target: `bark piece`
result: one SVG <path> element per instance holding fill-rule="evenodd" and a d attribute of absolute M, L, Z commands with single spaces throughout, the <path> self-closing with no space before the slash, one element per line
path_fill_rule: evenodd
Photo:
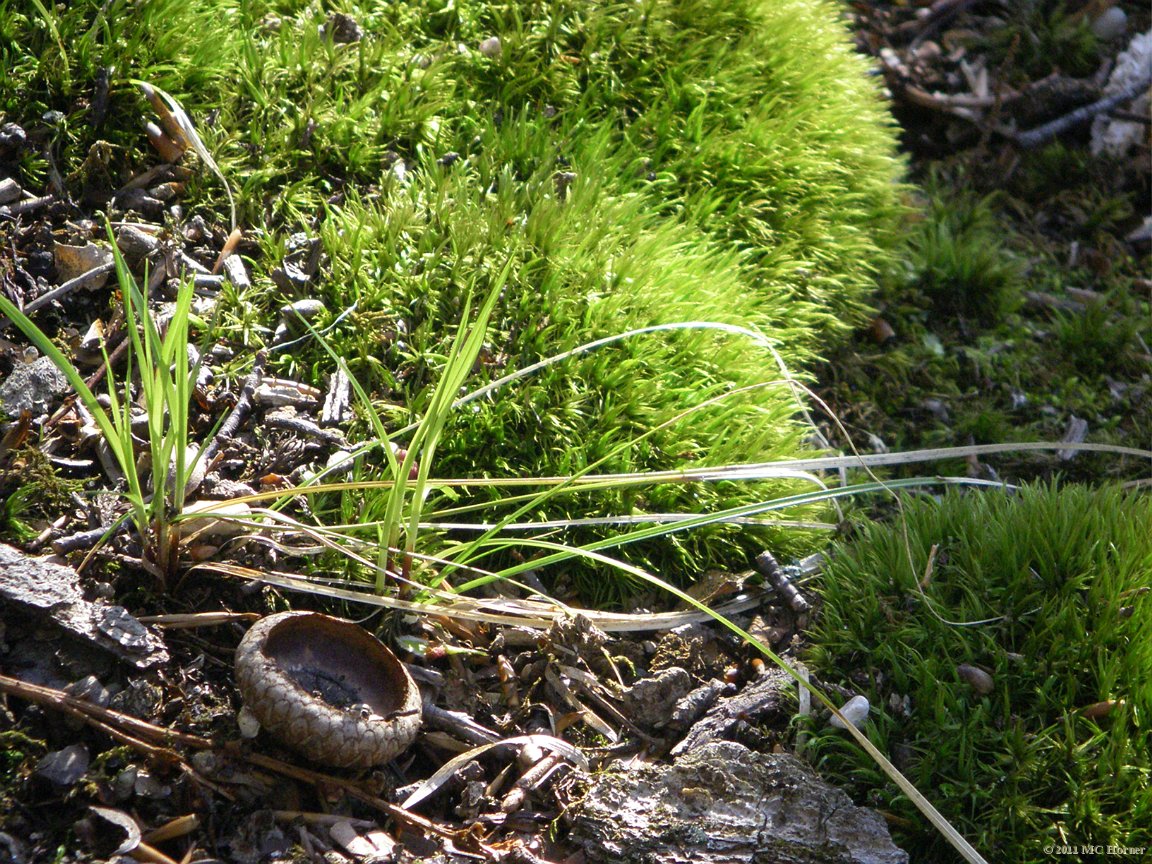
<path fill-rule="evenodd" d="M 671 765 L 646 765 L 629 772 L 608 772 L 591 779 L 591 791 L 573 810 L 572 838 L 583 848 L 588 861 L 603 864 L 795 864 L 905 864 L 909 856 L 893 844 L 882 817 L 874 811 L 854 806 L 847 795 L 816 777 L 798 760 L 789 754 L 759 754 L 735 742 L 712 742 L 681 756 Z"/>
<path fill-rule="evenodd" d="M 352 418 L 351 395 L 351 385 L 350 378 L 341 367 L 335 371 L 331 377 L 327 393 L 324 400 L 320 422 L 322 426 L 338 426 L 347 422 Z"/>
<path fill-rule="evenodd" d="M 622 693 L 623 709 L 630 720 L 642 729 L 653 730 L 667 725 L 678 702 L 690 693 L 693 688 L 691 677 L 687 671 L 680 667 L 669 667 L 648 678 L 638 681 Z"/>
<path fill-rule="evenodd" d="M 0 544 L 0 601 L 48 618 L 68 633 L 88 643 L 97 645 L 138 668 L 143 669 L 168 662 L 168 653 L 160 638 L 121 607 L 92 603 L 84 599 L 78 587 L 79 577 L 72 568 L 45 559 L 28 557 L 13 547 Z"/>

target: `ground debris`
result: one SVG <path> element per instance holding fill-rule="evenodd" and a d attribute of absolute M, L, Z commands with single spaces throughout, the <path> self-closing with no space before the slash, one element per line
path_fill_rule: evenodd
<path fill-rule="evenodd" d="M 78 586 L 79 577 L 72 568 L 47 559 L 30 557 L 11 547 L 0 544 L 0 601 L 32 613 L 44 616 L 71 635 L 102 648 L 138 668 L 145 669 L 167 663 L 169 656 L 163 641 L 121 607 L 89 602 L 83 598 Z"/>
<path fill-rule="evenodd" d="M 583 848 L 588 860 L 610 864 L 734 864 L 738 862 L 788 864 L 903 864 L 909 857 L 892 843 L 883 819 L 874 811 L 853 806 L 847 794 L 821 781 L 791 755 L 756 753 L 735 742 L 711 742 L 682 755 L 671 765 L 645 765 L 629 772 L 607 772 L 589 779 L 590 790 L 572 810 L 572 839 Z"/>
<path fill-rule="evenodd" d="M 681 742 L 672 749 L 671 754 L 675 756 L 691 752 L 710 742 L 731 736 L 738 723 L 760 721 L 775 713 L 788 714 L 791 709 L 787 704 L 788 692 L 794 684 L 790 676 L 780 668 L 766 667 L 759 678 L 733 695 L 715 701 L 691 727 Z"/>

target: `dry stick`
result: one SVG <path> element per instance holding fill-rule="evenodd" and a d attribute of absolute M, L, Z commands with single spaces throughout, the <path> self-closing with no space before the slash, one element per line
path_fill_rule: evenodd
<path fill-rule="evenodd" d="M 202 457 L 204 464 L 209 464 L 220 449 L 222 441 L 232 439 L 252 409 L 255 392 L 261 383 L 268 354 L 264 350 L 257 352 L 251 371 L 242 387 L 241 392 L 233 409 L 221 424 L 213 438 L 204 449 Z"/>
<path fill-rule="evenodd" d="M 790 580 L 772 554 L 767 550 L 754 557 L 754 567 L 770 581 L 772 585 L 795 613 L 804 614 L 811 611 L 811 605 Z"/>
<path fill-rule="evenodd" d="M 55 196 L 51 195 L 29 198 L 6 206 L 0 207 L 0 217 L 9 217 L 31 212 L 46 206 L 56 200 Z"/>
<path fill-rule="evenodd" d="M 510 814 L 521 808 L 529 793 L 542 783 L 560 763 L 563 757 L 555 751 L 551 751 L 525 771 L 501 801 L 500 809 L 503 813 Z"/>
<path fill-rule="evenodd" d="M 83 549 L 89 549 L 103 538 L 113 526 L 105 525 L 91 529 L 87 529 L 53 540 L 51 545 L 54 552 L 58 555 L 65 555 Z M 120 534 L 127 530 L 128 522 L 124 520 L 113 534 Z"/>
<path fill-rule="evenodd" d="M 320 787 L 324 786 L 335 787 L 381 811 L 411 826 L 459 843 L 473 842 L 466 833 L 432 821 L 373 795 L 350 781 L 331 776 L 256 753 L 246 752 L 234 743 L 220 746 L 201 736 L 162 727 L 117 711 L 104 708 L 56 689 L 32 684 L 0 674 L 0 691 L 74 716 L 107 733 L 117 741 L 180 766 L 195 779 L 231 800 L 232 796 L 197 774 L 171 746 L 178 745 L 193 749 L 218 751 L 276 773 Z"/>
<path fill-rule="evenodd" d="M 102 361 L 100 366 L 97 369 L 85 382 L 89 389 L 100 383 L 111 367 L 112 369 L 127 352 L 131 344 L 131 338 L 125 333 L 121 341 L 108 356 L 107 361 Z"/>
<path fill-rule="evenodd" d="M 43 306 L 66 295 L 77 288 L 85 285 L 95 279 L 112 272 L 114 268 L 114 263 L 110 262 L 105 264 L 101 264 L 69 280 L 26 304 L 22 310 L 26 315 L 30 315 Z M 0 321 L 0 332 L 4 331 L 12 322 L 6 318 Z"/>
<path fill-rule="evenodd" d="M 1092 119 L 1097 115 L 1109 111 L 1130 100 L 1152 87 L 1152 76 L 1147 76 L 1119 92 L 1082 107 L 1029 131 L 1007 136 L 1023 149 L 1033 149 L 1047 142 L 1068 129 Z"/>
<path fill-rule="evenodd" d="M 318 424 L 305 418 L 290 416 L 265 416 L 264 422 L 267 427 L 281 429 L 295 433 L 306 439 L 316 439 L 323 443 L 333 445 L 340 445 L 345 443 L 344 434 L 336 430 L 321 428 Z"/>

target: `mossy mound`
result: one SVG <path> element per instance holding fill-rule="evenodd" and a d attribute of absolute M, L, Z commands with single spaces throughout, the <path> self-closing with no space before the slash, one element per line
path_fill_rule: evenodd
<path fill-rule="evenodd" d="M 319 230 L 331 265 L 313 285 L 333 314 L 357 307 L 328 337 L 367 388 L 397 409 L 398 424 L 424 405 L 469 290 L 482 293 L 509 257 L 514 263 L 496 317 L 489 362 L 477 370 L 476 383 L 595 338 L 665 322 L 706 319 L 753 329 L 765 335 L 790 367 L 802 369 L 827 340 L 859 321 L 876 271 L 888 265 L 900 213 L 893 131 L 862 60 L 852 53 L 833 4 L 742 0 L 590 4 L 550 3 L 238 3 L 187 4 L 157 0 L 142 11 L 123 3 L 66 10 L 48 27 L 32 12 L 6 20 L 2 47 L 15 72 L 0 89 L 9 116 L 22 99 L 70 114 L 58 157 L 71 171 L 98 134 L 126 147 L 125 166 L 144 158 L 130 116 L 142 103 L 119 79 L 103 129 L 86 130 L 78 102 L 102 67 L 165 87 L 198 118 L 218 110 L 204 136 L 239 193 L 242 222 L 259 230 L 267 253 L 276 257 L 292 230 Z M 618 471 L 766 460 L 799 454 L 803 432 L 792 423 L 796 404 L 772 355 L 743 336 L 706 333 L 649 335 L 564 364 L 463 414 L 438 452 L 437 476 L 550 475 L 578 471 L 606 456 L 598 471 Z M 766 488 L 666 488 L 554 504 L 549 517 L 724 507 L 765 496 Z M 729 531 L 718 530 L 637 555 L 670 575 L 741 553 L 745 544 Z M 236 311 L 238 323 L 290 299 L 264 277 Z M 284 371 L 320 378 L 332 365 L 317 348 L 280 361 Z M 220 199 L 208 174 L 192 191 L 198 205 Z M 679 422 L 669 422 L 713 396 L 748 388 Z M 668 426 L 630 448 L 628 441 L 665 422 Z"/>
<path fill-rule="evenodd" d="M 821 678 L 846 684 L 867 696 L 873 707 L 866 734 L 990 861 L 1027 862 L 1050 861 L 1052 846 L 1078 848 L 1067 860 L 1098 861 L 1107 845 L 1131 848 L 1152 846 L 1152 756 L 1152 507 L 1147 496 L 1108 489 L 1046 485 L 1011 493 L 949 494 L 941 501 L 921 501 L 905 507 L 904 526 L 869 523 L 834 556 L 823 577 L 824 605 L 808 659 Z M 954 854 L 861 750 L 837 730 L 823 730 L 814 737 L 812 751 L 824 774 L 847 780 L 862 801 L 894 813 L 901 830 L 897 841 L 918 860 L 951 861 Z M 967 682 L 963 663 L 991 676 L 983 693 Z M 921 571 L 933 545 L 938 547 L 932 572 Z"/>

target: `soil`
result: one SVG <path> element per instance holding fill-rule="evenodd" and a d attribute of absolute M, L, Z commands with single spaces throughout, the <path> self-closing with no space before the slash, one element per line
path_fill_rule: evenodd
<path fill-rule="evenodd" d="M 112 535 L 89 562 L 81 563 L 118 515 L 82 410 L 48 367 L 26 368 L 26 344 L 10 330 L 0 335 L 0 379 L 21 384 L 1 394 L 11 416 L 0 441 L 0 498 L 9 500 L 35 480 L 31 536 L 10 535 L 0 621 L 0 862 L 180 861 L 661 860 L 659 842 L 684 843 L 685 836 L 656 835 L 656 846 L 629 857 L 605 823 L 619 810 L 600 806 L 629 785 L 595 785 L 596 772 L 613 767 L 623 779 L 633 764 L 699 773 L 698 754 L 710 747 L 782 779 L 780 789 L 820 784 L 796 764 L 781 768 L 758 757 L 790 749 L 795 686 L 767 671 L 751 650 L 715 627 L 693 624 L 669 631 L 610 637 L 584 618 L 562 619 L 549 629 L 380 613 L 206 571 L 183 572 L 166 586 L 128 531 Z M 989 191 L 1031 164 L 1013 129 L 1034 129 L 1100 97 L 1110 61 L 1148 24 L 1148 13 L 1124 3 L 1128 27 L 1103 45 L 1098 66 L 1078 76 L 1025 64 L 1022 46 L 997 55 L 999 20 L 974 3 L 941 0 L 933 5 L 854 3 L 858 43 L 883 69 L 916 178 L 938 169 L 969 192 Z M 403 654 L 425 696 L 424 730 L 415 747 L 388 765 L 341 771 L 306 763 L 264 732 L 243 736 L 231 656 L 251 620 L 290 607 L 343 615 L 386 637 L 402 635 L 416 651 Z M 121 190 L 21 190 L 0 207 L 0 272 L 6 294 L 32 302 L 43 284 L 71 287 L 45 306 L 42 322 L 75 352 L 93 384 L 107 373 L 92 326 L 100 323 L 114 373 L 123 366 L 124 325 L 109 314 L 109 269 L 95 246 L 101 232 L 77 200 L 112 199 L 121 209 L 119 245 L 141 279 L 147 262 L 154 295 L 169 302 L 179 274 L 193 272 L 205 304 L 227 279 L 240 287 L 247 277 L 238 254 L 257 256 L 256 248 L 231 246 L 227 230 L 192 219 L 165 229 L 185 168 L 162 166 Z M 205 374 L 195 394 L 191 437 L 211 452 L 197 495 L 225 500 L 291 483 L 303 464 L 324 462 L 350 446 L 347 397 L 336 380 L 326 394 L 297 382 L 229 375 L 230 352 L 220 349 L 204 359 Z M 1147 264 L 1148 135 L 1115 162 L 1114 193 L 1129 203 L 1131 214 L 1096 232 L 1049 204 L 1004 202 L 1004 231 L 1064 254 L 1076 242 L 1078 281 L 1086 267 L 1109 292 L 1125 279 L 1134 298 L 1150 288 L 1132 275 Z M 968 441 L 924 401 L 935 397 L 917 388 L 882 398 L 851 392 L 920 320 L 891 305 L 822 371 L 822 393 L 852 430 L 872 429 L 891 447 L 932 443 L 932 422 Z M 763 591 L 757 606 L 734 620 L 794 659 L 815 598 Z M 184 550 L 190 561 L 226 549 L 230 561 L 255 568 L 273 568 L 280 559 L 274 544 L 233 541 L 207 530 Z M 979 323 L 968 311 L 931 307 L 932 329 L 971 346 L 1004 322 Z M 316 243 L 303 236 L 284 261 L 260 263 L 299 287 L 317 273 Z M 1051 328 L 1052 304 L 1095 302 L 1068 292 L 1031 301 L 1016 313 L 1021 327 Z M 1146 354 L 1112 378 L 1128 400 L 1146 391 L 1149 375 Z M 854 855 L 848 843 L 778 860 L 902 860 L 895 850 L 874 859 Z M 285 309 L 273 351 L 289 348 L 308 309 Z M 1087 152 L 1088 124 L 1059 133 L 1060 147 Z M 1017 478 L 1051 473 L 1052 464 L 1000 463 Z M 522 736 L 549 736 L 495 746 L 453 765 L 460 751 Z M 0 166 L 19 145 L 18 128 L 0 133 Z M 1014 387 L 1007 374 L 982 382 L 975 398 Z M 1115 3 L 1072 4 L 1094 21 Z M 34 556 L 55 551 L 63 569 L 47 570 Z M 36 448 L 32 418 L 47 415 L 38 439 L 54 446 Z M 419 804 L 402 804 L 415 791 L 425 792 Z M 553 738 L 576 750 L 549 750 Z M 733 785 L 715 776 L 717 795 Z M 1122 421 L 1121 436 L 1141 432 Z M 764 813 L 772 796 L 753 802 Z"/>

